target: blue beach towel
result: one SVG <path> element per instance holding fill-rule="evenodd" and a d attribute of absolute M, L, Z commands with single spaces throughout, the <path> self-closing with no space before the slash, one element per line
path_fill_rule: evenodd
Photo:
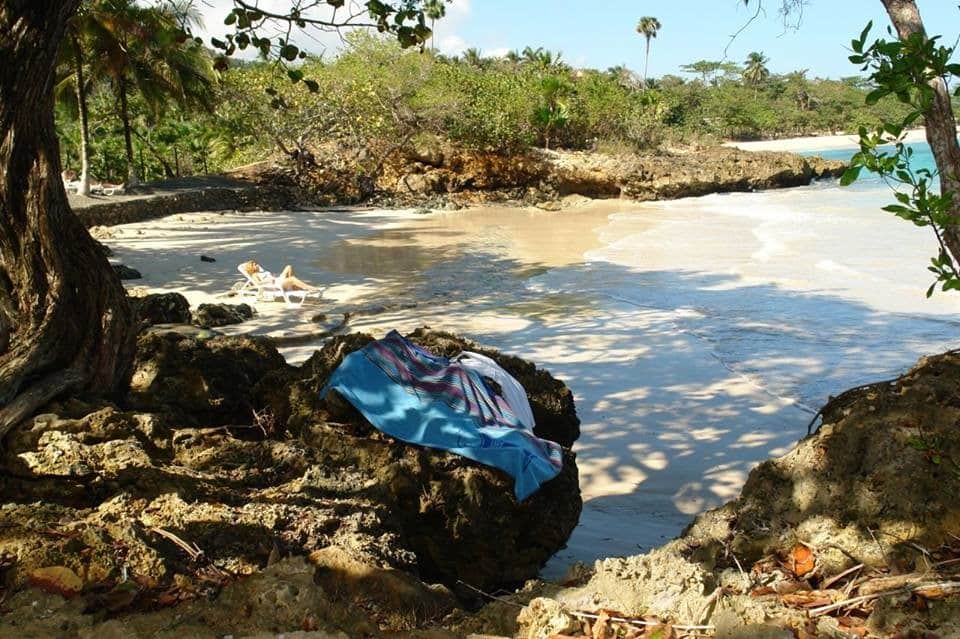
<path fill-rule="evenodd" d="M 348 355 L 334 372 L 321 393 L 323 397 L 333 388 L 353 405 L 379 430 L 408 443 L 447 450 L 506 472 L 515 479 L 515 496 L 522 501 L 559 473 L 562 466 L 562 453 L 559 444 L 537 438 L 524 428 L 502 397 L 495 395 L 476 372 L 446 358 L 437 356 L 413 344 L 393 330 L 384 338 Z"/>

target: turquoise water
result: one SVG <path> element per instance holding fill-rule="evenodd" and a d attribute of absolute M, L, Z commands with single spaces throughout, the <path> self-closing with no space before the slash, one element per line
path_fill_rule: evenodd
<path fill-rule="evenodd" d="M 935 162 L 929 146 L 922 142 L 905 145 L 914 152 L 910 165 L 915 169 L 925 168 L 932 171 L 936 170 Z M 818 155 L 826 159 L 848 161 L 859 150 L 855 148 L 848 149 L 835 149 L 805 152 L 801 154 L 806 156 Z M 862 172 L 860 177 L 853 187 L 861 186 L 875 186 L 883 182 L 877 175 Z"/>

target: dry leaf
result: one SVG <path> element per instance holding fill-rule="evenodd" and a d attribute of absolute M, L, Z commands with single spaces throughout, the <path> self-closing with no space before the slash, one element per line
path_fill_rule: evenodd
<path fill-rule="evenodd" d="M 842 623 L 838 626 L 842 632 L 854 635 L 858 637 L 866 637 L 867 633 L 866 627 L 861 625 L 853 626 L 849 626 Z"/>
<path fill-rule="evenodd" d="M 785 594 L 781 596 L 781 601 L 787 605 L 808 608 L 829 605 L 835 601 L 829 592 L 815 591 L 801 592 Z"/>
<path fill-rule="evenodd" d="M 68 598 L 77 594 L 82 590 L 83 584 L 81 580 L 72 569 L 62 566 L 52 566 L 36 569 L 29 574 L 29 582 L 34 586 L 48 593 L 59 594 Z"/>
<path fill-rule="evenodd" d="M 917 595 L 926 599 L 942 599 L 956 593 L 956 589 L 945 589 L 936 585 L 932 585 L 927 587 L 918 588 L 914 591 Z"/>
<path fill-rule="evenodd" d="M 810 573 L 815 569 L 815 558 L 812 551 L 806 546 L 802 544 L 798 544 L 789 552 L 787 568 L 799 578 Z"/>
<path fill-rule="evenodd" d="M 592 628 L 592 639 L 607 639 L 607 633 L 609 621 L 609 616 L 606 611 L 600 610 Z"/>

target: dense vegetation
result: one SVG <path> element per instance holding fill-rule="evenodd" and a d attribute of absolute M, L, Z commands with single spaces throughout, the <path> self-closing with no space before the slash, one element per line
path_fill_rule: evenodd
<path fill-rule="evenodd" d="M 376 163 L 398 146 L 423 135 L 436 135 L 469 147 L 510 151 L 531 147 L 615 150 L 652 150 L 664 145 L 856 131 L 862 125 L 873 127 L 883 120 L 902 119 L 908 109 L 890 98 L 868 106 L 864 101 L 871 88 L 862 78 L 830 80 L 808 78 L 804 70 L 777 76 L 766 70 L 767 57 L 755 52 L 743 65 L 702 60 L 682 67 L 687 77 L 672 75 L 648 80 L 644 89 L 639 77 L 623 67 L 605 70 L 573 69 L 549 51 L 528 48 L 501 58 L 483 58 L 475 49 L 452 59 L 428 51 L 421 53 L 366 34 L 353 34 L 344 53 L 330 61 L 309 59 L 291 71 L 309 81 L 292 84 L 273 63 L 243 63 L 223 73 L 204 99 L 156 99 L 134 91 L 128 105 L 135 165 L 141 180 L 210 171 L 258 160 L 278 152 L 330 143 L 364 161 Z M 92 174 L 103 180 L 122 181 L 126 178 L 123 129 L 116 92 L 108 76 L 89 90 Z M 78 166 L 80 133 L 75 103 L 61 103 L 57 119 L 66 167 Z"/>

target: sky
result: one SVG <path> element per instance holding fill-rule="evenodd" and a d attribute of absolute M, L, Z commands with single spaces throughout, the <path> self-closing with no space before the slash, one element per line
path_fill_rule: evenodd
<path fill-rule="evenodd" d="M 757 0 L 744 7 L 741 0 L 594 0 L 588 3 L 581 0 L 453 0 L 447 10 L 447 17 L 436 24 L 436 45 L 442 52 L 455 55 L 472 46 L 486 55 L 501 55 L 507 51 L 531 46 L 562 52 L 564 61 L 577 67 L 606 68 L 621 64 L 639 72 L 644 68 L 644 39 L 634 30 L 640 16 L 655 16 L 663 26 L 650 46 L 649 77 L 682 73 L 679 66 L 702 59 L 721 60 L 729 43 L 725 59 L 741 64 L 751 51 L 762 51 L 769 59 L 768 66 L 775 74 L 808 68 L 808 76 L 837 78 L 857 74 L 859 69 L 847 60 L 851 38 L 857 36 L 869 20 L 874 20 L 873 34 L 881 35 L 889 24 L 880 0 L 809 0 L 797 29 L 785 29 L 777 10 L 780 0 L 764 0 L 766 10 L 730 43 L 730 38 L 754 15 Z M 943 34 L 948 45 L 960 37 L 960 0 L 917 0 L 929 34 Z M 209 34 L 223 34 L 222 21 L 233 0 L 204 0 L 200 5 Z M 297 37 L 298 43 L 315 52 L 335 50 L 340 40 L 334 33 Z M 290 6 L 291 0 L 260 0 L 263 7 Z"/>

